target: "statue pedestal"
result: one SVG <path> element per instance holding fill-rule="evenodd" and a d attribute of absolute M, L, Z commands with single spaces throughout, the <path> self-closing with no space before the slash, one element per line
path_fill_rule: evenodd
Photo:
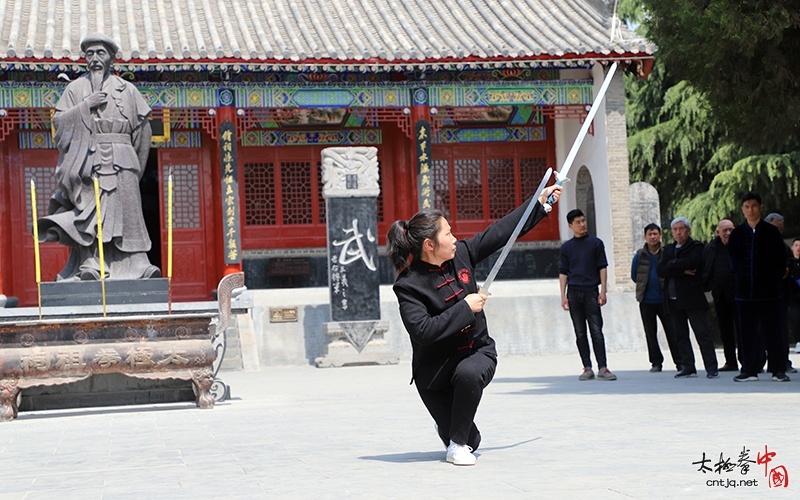
<path fill-rule="evenodd" d="M 323 331 L 330 339 L 322 356 L 315 359 L 315 365 L 320 368 L 379 364 L 377 365 L 394 364 L 399 363 L 399 356 L 391 348 L 383 336 L 389 327 L 388 321 L 367 320 L 361 321 L 323 322 Z"/>
<path fill-rule="evenodd" d="M 168 303 L 168 278 L 154 278 L 152 279 L 124 280 L 105 280 L 106 296 L 106 304 L 127 304 Z M 58 281 L 54 282 L 41 282 L 42 306 L 79 306 L 102 305 L 102 285 L 100 281 Z"/>

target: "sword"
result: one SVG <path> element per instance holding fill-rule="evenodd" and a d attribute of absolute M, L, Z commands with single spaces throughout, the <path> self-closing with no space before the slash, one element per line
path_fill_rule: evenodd
<path fill-rule="evenodd" d="M 526 222 L 530 216 L 538 199 L 550 178 L 552 173 L 552 168 L 548 168 L 544 176 L 523 215 L 516 226 L 508 240 L 499 257 L 495 263 L 483 285 L 479 287 L 478 292 L 488 296 L 490 294 L 488 290 L 503 264 Z"/>
<path fill-rule="evenodd" d="M 566 174 L 568 173 L 592 122 L 599 109 L 599 103 L 603 100 L 618 65 L 615 61 L 610 68 L 592 105 L 569 152 L 561 171 L 555 172 L 556 184 L 561 186 L 565 182 L 569 181 Z M 547 200 L 544 207 L 547 212 L 551 211 L 554 199 L 551 195 Z"/>

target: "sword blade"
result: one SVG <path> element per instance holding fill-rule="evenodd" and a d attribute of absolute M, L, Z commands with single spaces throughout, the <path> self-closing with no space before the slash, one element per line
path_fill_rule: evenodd
<path fill-rule="evenodd" d="M 552 174 L 552 168 L 548 168 L 529 204 L 508 240 L 499 257 L 495 263 L 483 285 L 479 288 L 479 292 L 489 296 L 488 290 L 498 273 L 520 233 L 531 214 L 541 194 Z"/>
<path fill-rule="evenodd" d="M 600 88 L 580 129 L 579 133 L 570 150 L 562 168 L 557 174 L 557 179 L 561 180 L 566 177 L 571 167 L 592 122 L 599 109 L 600 105 L 604 98 L 619 63 L 614 62 L 610 68 Z"/>
<path fill-rule="evenodd" d="M 619 63 L 614 62 L 611 66 L 595 98 L 574 142 L 560 171 L 556 172 L 556 184 L 561 185 L 567 180 L 567 175 L 571 167 L 592 122 L 599 109 L 599 105 L 603 100 Z M 546 202 L 552 205 L 554 201 L 551 195 Z"/>

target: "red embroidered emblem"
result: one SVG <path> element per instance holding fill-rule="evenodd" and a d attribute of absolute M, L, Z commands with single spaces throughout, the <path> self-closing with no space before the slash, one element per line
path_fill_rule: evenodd
<path fill-rule="evenodd" d="M 469 283 L 471 279 L 468 269 L 464 268 L 458 272 L 458 277 L 461 282 L 465 284 Z"/>

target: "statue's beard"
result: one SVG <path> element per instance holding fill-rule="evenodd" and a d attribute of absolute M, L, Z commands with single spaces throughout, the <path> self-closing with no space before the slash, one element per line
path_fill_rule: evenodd
<path fill-rule="evenodd" d="M 93 92 L 97 92 L 102 90 L 102 85 L 105 78 L 105 70 L 90 70 L 90 80 Z"/>

